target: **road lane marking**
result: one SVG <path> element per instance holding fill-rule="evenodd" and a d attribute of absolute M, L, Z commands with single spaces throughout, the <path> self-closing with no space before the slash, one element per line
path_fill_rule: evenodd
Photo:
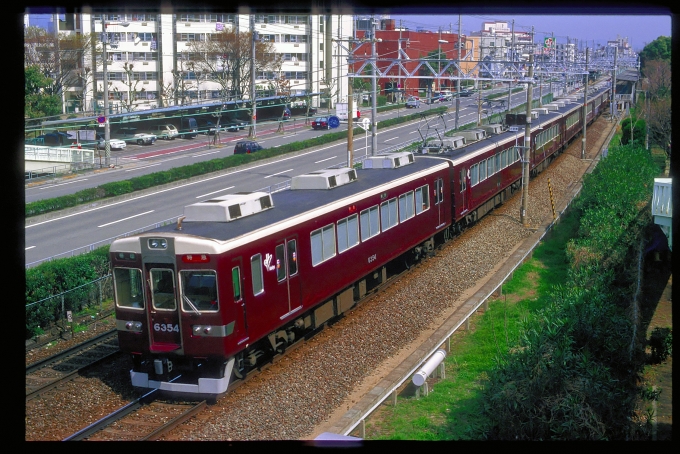
<path fill-rule="evenodd" d="M 236 186 L 232 186 L 219 190 L 215 191 L 195 197 L 195 198 L 199 199 L 198 198 L 208 197 L 206 196 L 211 195 L 220 192 L 226 191 L 235 187 Z"/>
<path fill-rule="evenodd" d="M 334 157 L 329 157 L 329 158 L 313 162 L 315 163 L 313 164 L 318 164 L 327 161 L 332 160 L 337 158 L 337 156 L 332 156 Z"/>
<path fill-rule="evenodd" d="M 264 177 L 264 179 L 265 179 L 282 174 L 295 170 L 291 168 L 292 169 L 290 169 L 273 174 Z"/>
<path fill-rule="evenodd" d="M 35 246 L 28 246 L 30 247 L 26 247 L 25 250 L 27 250 L 37 247 Z"/>
<path fill-rule="evenodd" d="M 107 226 L 121 222 L 137 217 L 154 212 L 156 210 L 151 210 L 146 212 L 137 214 L 132 216 L 108 223 L 97 226 L 99 228 Z"/>
<path fill-rule="evenodd" d="M 88 179 L 81 179 L 79 180 L 71 181 L 63 183 L 57 184 L 53 184 L 48 186 L 42 185 L 37 189 L 39 189 L 43 190 L 44 189 L 50 189 L 56 187 L 75 183 L 79 183 L 84 181 L 88 181 Z"/>

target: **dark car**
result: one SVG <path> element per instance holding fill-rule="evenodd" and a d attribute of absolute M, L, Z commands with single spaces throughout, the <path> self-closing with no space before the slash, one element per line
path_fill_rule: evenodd
<path fill-rule="evenodd" d="M 247 140 L 243 141 L 238 141 L 235 146 L 234 150 L 234 154 L 247 154 L 258 151 L 264 149 L 258 142 Z"/>
<path fill-rule="evenodd" d="M 222 123 L 225 129 L 229 131 L 235 132 L 239 130 L 244 130 L 248 126 L 248 122 L 243 120 L 234 118 L 227 117 L 223 119 Z"/>
<path fill-rule="evenodd" d="M 459 93 L 460 97 L 468 97 L 473 95 L 474 94 L 472 91 L 468 90 L 461 90 Z"/>
<path fill-rule="evenodd" d="M 328 117 L 317 117 L 312 123 L 312 129 L 316 130 L 321 129 L 330 129 L 329 121 Z"/>
<path fill-rule="evenodd" d="M 33 139 L 29 139 L 26 143 L 32 145 L 54 146 L 58 146 L 71 145 L 77 142 L 70 134 L 56 131 L 55 132 L 47 133 L 39 136 Z"/>

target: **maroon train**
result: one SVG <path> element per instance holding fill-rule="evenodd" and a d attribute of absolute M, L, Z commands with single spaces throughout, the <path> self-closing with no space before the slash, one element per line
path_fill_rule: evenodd
<path fill-rule="evenodd" d="M 240 378 L 276 353 L 354 306 L 357 300 L 387 278 L 387 267 L 397 260 L 416 261 L 509 197 L 521 184 L 521 165 L 518 150 L 524 143 L 523 129 L 489 127 L 485 130 L 472 130 L 452 139 L 447 150 L 436 154 L 395 153 L 368 158 L 360 169 L 330 169 L 292 178 L 289 189 L 271 194 L 263 192 L 230 194 L 188 206 L 178 223 L 114 241 L 110 248 L 120 349 L 133 355 L 132 385 L 201 395 L 225 393 L 232 378 Z M 550 105 L 532 114 L 530 165 L 532 173 L 539 172 L 581 132 L 583 103 L 566 101 L 563 105 Z M 587 103 L 587 122 L 591 122 L 608 104 L 609 88 L 596 88 Z"/>

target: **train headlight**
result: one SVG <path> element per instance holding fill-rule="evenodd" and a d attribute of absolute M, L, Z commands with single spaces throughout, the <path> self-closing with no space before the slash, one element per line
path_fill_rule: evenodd
<path fill-rule="evenodd" d="M 193 327 L 193 331 L 195 335 L 200 335 L 202 328 L 202 326 L 198 325 Z"/>
<path fill-rule="evenodd" d="M 211 326 L 201 325 L 196 325 L 194 326 L 193 327 L 193 334 L 196 336 L 210 336 L 212 332 L 212 328 Z"/>
<path fill-rule="evenodd" d="M 149 249 L 167 249 L 167 240 L 163 238 L 152 238 L 148 240 L 148 245 Z"/>

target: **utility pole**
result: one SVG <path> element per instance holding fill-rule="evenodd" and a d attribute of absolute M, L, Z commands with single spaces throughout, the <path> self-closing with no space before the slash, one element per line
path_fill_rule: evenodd
<path fill-rule="evenodd" d="M 251 100 L 252 110 L 251 127 L 249 136 L 252 138 L 256 138 L 256 111 L 257 107 L 256 102 L 256 89 L 255 58 L 257 34 L 255 30 L 255 18 L 254 14 L 250 14 L 250 27 L 252 39 L 251 46 Z"/>
<path fill-rule="evenodd" d="M 533 85 L 531 81 L 533 77 L 534 55 L 532 51 L 529 60 L 529 80 L 527 88 L 526 123 L 524 134 L 524 141 L 521 154 L 522 162 L 522 203 L 520 217 L 522 224 L 526 227 L 528 226 L 527 213 L 529 190 L 530 158 L 531 142 L 531 101 L 533 93 Z"/>
<path fill-rule="evenodd" d="M 372 33 L 371 40 L 371 48 L 372 54 L 371 56 L 373 63 L 372 92 L 372 118 L 371 123 L 372 145 L 371 154 L 376 156 L 378 149 L 376 129 L 377 131 L 377 79 L 376 68 L 377 64 L 376 47 L 376 20 L 372 15 L 371 22 L 371 29 Z"/>
<path fill-rule="evenodd" d="M 511 34 L 512 34 L 511 48 L 510 59 L 512 66 L 515 62 L 515 40 L 514 23 L 514 19 L 512 22 Z M 512 86 L 512 82 L 508 81 L 508 91 L 507 108 L 508 113 L 512 112 L 511 111 L 511 100 Z"/>
<path fill-rule="evenodd" d="M 583 105 L 583 113 L 582 117 L 583 123 L 582 147 L 581 150 L 581 159 L 585 159 L 586 149 L 586 143 L 587 107 L 588 75 L 589 77 L 588 70 L 589 48 L 586 47 L 585 77 Z"/>
<path fill-rule="evenodd" d="M 353 110 L 354 106 L 353 97 L 353 81 L 348 76 L 348 121 L 347 152 L 348 166 L 346 167 L 353 168 Z"/>
<path fill-rule="evenodd" d="M 462 23 L 461 16 L 459 13 L 459 19 L 458 36 L 457 40 L 458 44 L 457 61 L 457 65 L 459 73 L 456 82 L 456 101 L 455 124 L 455 129 L 458 130 L 459 128 L 459 120 L 460 98 L 460 93 L 461 87 L 460 83 L 461 49 L 461 35 Z"/>

